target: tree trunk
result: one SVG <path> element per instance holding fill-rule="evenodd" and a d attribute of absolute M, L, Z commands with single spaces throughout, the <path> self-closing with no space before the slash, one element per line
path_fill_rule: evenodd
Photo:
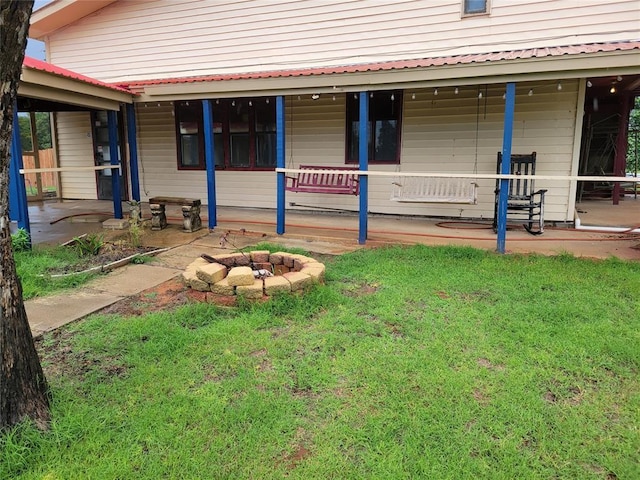
<path fill-rule="evenodd" d="M 40 363 L 30 330 L 22 296 L 22 288 L 17 274 L 12 248 L 8 210 L 9 192 L 10 143 L 12 138 L 14 109 L 24 53 L 33 0 L 0 0 L 0 228 L 0 430 L 9 427 L 29 418 L 40 428 L 47 428 L 49 420 L 49 391 Z"/>

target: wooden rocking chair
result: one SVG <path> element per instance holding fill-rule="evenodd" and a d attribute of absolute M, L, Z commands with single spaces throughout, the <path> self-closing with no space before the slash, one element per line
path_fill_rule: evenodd
<path fill-rule="evenodd" d="M 525 219 L 524 227 L 530 234 L 539 235 L 544 232 L 544 199 L 547 189 L 535 190 L 534 179 L 510 179 L 507 201 L 507 215 L 512 214 Z M 511 154 L 511 174 L 520 175 L 535 175 L 536 159 L 536 151 L 529 154 Z M 493 226 L 495 232 L 497 229 L 497 216 L 500 187 L 500 179 L 496 179 L 494 214 Z M 502 153 L 498 151 L 497 162 L 497 173 L 501 174 L 502 164 Z"/>

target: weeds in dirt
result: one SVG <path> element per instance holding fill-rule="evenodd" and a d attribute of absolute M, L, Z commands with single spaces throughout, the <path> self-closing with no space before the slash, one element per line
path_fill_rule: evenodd
<path fill-rule="evenodd" d="M 302 296 L 279 296 L 266 303 L 242 302 L 234 309 L 198 304 L 138 317 L 94 316 L 45 337 L 39 348 L 54 396 L 52 428 L 48 434 L 24 426 L 0 445 L 0 478 L 300 478 L 635 478 L 638 471 L 640 388 L 640 265 L 631 262 L 582 260 L 571 257 L 501 256 L 468 248 L 415 246 L 362 250 L 327 261 L 327 281 Z"/>
<path fill-rule="evenodd" d="M 38 296 L 43 296 L 82 285 L 92 278 L 93 274 L 82 274 L 61 278 L 52 278 L 49 273 L 55 269 L 63 269 L 81 263 L 83 260 L 76 250 L 63 247 L 35 246 L 30 251 L 16 251 L 14 255 L 17 271 L 22 284 L 23 296 L 25 300 Z"/>

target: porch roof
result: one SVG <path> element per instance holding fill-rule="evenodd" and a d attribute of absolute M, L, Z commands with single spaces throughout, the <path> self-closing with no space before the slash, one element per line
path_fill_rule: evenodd
<path fill-rule="evenodd" d="M 289 91 L 307 90 L 321 93 L 331 90 L 352 91 L 424 86 L 439 86 L 549 79 L 582 78 L 640 73 L 640 40 L 621 42 L 598 43 L 526 49 L 484 53 L 423 58 L 419 59 L 315 68 L 308 68 L 169 78 L 133 81 L 118 84 L 141 94 L 140 100 L 145 101 L 144 97 L 171 96 L 178 98 L 207 93 L 222 97 L 248 91 L 254 94 L 285 94 Z"/>
<path fill-rule="evenodd" d="M 111 110 L 119 110 L 121 103 L 132 103 L 135 93 L 121 86 L 112 85 L 31 57 L 25 56 L 17 96 L 31 99 L 31 105 L 43 104 L 44 111 L 52 111 L 60 108 L 53 108 L 56 104 L 70 106 L 74 108 L 93 108 Z"/>

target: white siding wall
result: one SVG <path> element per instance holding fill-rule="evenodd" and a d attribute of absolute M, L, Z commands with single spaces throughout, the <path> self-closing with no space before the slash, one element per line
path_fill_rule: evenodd
<path fill-rule="evenodd" d="M 501 87 L 483 88 L 483 99 L 478 101 L 478 88 L 466 87 L 455 96 L 452 88 L 440 89 L 437 98 L 431 90 L 405 91 L 403 123 L 401 172 L 417 172 L 495 173 L 497 153 L 502 147 L 504 104 Z M 578 92 L 578 81 L 564 81 L 560 92 L 552 82 L 521 84 L 517 89 L 513 153 L 538 152 L 538 174 L 569 175 L 572 157 Z M 302 164 L 343 166 L 345 156 L 345 97 L 324 95 L 317 101 L 295 96 L 286 98 L 286 167 L 294 168 Z M 138 119 L 141 187 L 143 200 L 155 195 L 192 196 L 207 200 L 205 171 L 177 171 L 175 128 L 170 103 L 161 107 L 137 105 Z M 393 177 L 372 177 L 370 181 L 370 212 L 378 213 L 487 218 L 493 217 L 494 180 L 479 180 L 479 205 L 410 204 L 390 202 Z M 217 171 L 216 175 L 217 203 L 222 206 L 275 207 L 276 174 L 272 172 L 243 172 Z M 565 221 L 568 217 L 568 182 L 538 181 L 537 188 L 547 188 L 546 216 L 548 220 Z M 287 193 L 287 202 L 323 208 L 337 208 L 358 211 L 358 198 L 354 196 L 298 193 Z M 376 166 L 370 170 L 396 172 L 398 166 Z M 533 89 L 533 96 L 528 95 L 529 89 Z"/>
<path fill-rule="evenodd" d="M 89 167 L 94 165 L 93 145 L 90 116 L 90 112 L 57 112 L 56 116 L 57 136 L 57 152 L 60 167 Z M 63 197 L 69 199 L 97 199 L 96 177 L 94 171 L 79 171 L 75 172 L 65 172 L 61 174 L 62 182 L 61 188 Z"/>
<path fill-rule="evenodd" d="M 248 72 L 417 58 L 597 42 L 640 39 L 640 3 L 635 0 L 491 0 L 491 15 L 461 18 L 461 0 L 238 0 L 234 1 L 159 0 L 155 1 L 119 1 L 53 34 L 49 39 L 50 62 L 110 82 L 139 79 L 168 78 L 217 73 Z"/>

